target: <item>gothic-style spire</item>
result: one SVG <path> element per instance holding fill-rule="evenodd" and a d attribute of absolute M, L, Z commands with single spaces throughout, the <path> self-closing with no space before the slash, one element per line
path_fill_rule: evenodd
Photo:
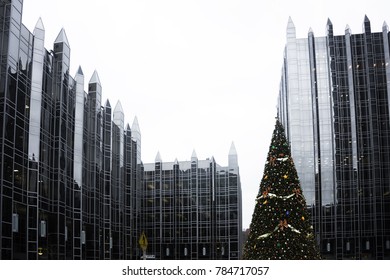
<path fill-rule="evenodd" d="M 95 70 L 89 82 L 89 84 L 93 84 L 95 83 L 101 85 L 101 83 L 99 77 L 99 76 L 96 70 Z"/>
<path fill-rule="evenodd" d="M 140 129 L 138 121 L 137 116 L 135 116 L 133 122 L 131 129 L 134 133 L 136 133 L 134 132 L 140 133 Z"/>
<path fill-rule="evenodd" d="M 40 30 L 45 31 L 45 29 L 41 18 L 39 18 L 35 26 L 34 31 L 34 36 L 35 34 L 35 30 Z"/>
<path fill-rule="evenodd" d="M 238 167 L 238 163 L 237 152 L 233 141 L 232 143 L 229 151 L 228 160 L 229 167 Z"/>
<path fill-rule="evenodd" d="M 287 38 L 294 39 L 296 38 L 296 31 L 295 26 L 291 18 L 292 17 L 289 17 L 287 27 Z"/>
<path fill-rule="evenodd" d="M 54 43 L 56 44 L 57 43 L 63 43 L 69 46 L 69 42 L 66 35 L 64 28 L 62 28 L 57 37 Z"/>
<path fill-rule="evenodd" d="M 123 114 L 124 110 L 123 112 L 123 108 L 120 101 L 118 99 L 118 101 L 115 107 L 114 112 L 121 113 Z"/>
<path fill-rule="evenodd" d="M 195 151 L 195 149 L 194 149 L 191 156 L 191 160 L 195 159 L 196 161 L 197 159 L 197 155 Z"/>
<path fill-rule="evenodd" d="M 333 36 L 333 25 L 330 19 L 328 18 L 326 26 L 326 30 L 327 36 Z"/>
<path fill-rule="evenodd" d="M 161 156 L 159 151 L 158 150 L 155 160 L 155 162 L 162 162 Z"/>
<path fill-rule="evenodd" d="M 76 74 L 77 75 L 85 76 L 84 75 L 81 67 L 80 65 Z"/>
<path fill-rule="evenodd" d="M 385 20 L 382 27 L 382 30 L 387 32 L 389 28 Z"/>
<path fill-rule="evenodd" d="M 347 24 L 345 28 L 345 34 L 351 34 L 352 33 L 349 25 Z"/>
<path fill-rule="evenodd" d="M 363 33 L 371 33 L 371 26 L 369 18 L 368 18 L 366 14 L 364 18 L 363 29 Z"/>

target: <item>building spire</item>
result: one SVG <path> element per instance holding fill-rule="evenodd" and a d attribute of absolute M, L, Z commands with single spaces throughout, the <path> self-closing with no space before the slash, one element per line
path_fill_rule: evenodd
<path fill-rule="evenodd" d="M 233 155 L 237 156 L 237 152 L 233 141 L 231 144 L 231 146 L 229 152 L 229 157 L 230 155 L 235 156 Z"/>
<path fill-rule="evenodd" d="M 346 36 L 347 34 L 351 34 L 352 33 L 349 25 L 347 24 L 345 28 L 345 32 Z"/>
<path fill-rule="evenodd" d="M 40 30 L 45 31 L 45 29 L 41 18 L 39 18 L 34 29 L 34 34 L 36 29 L 37 31 L 37 29 Z"/>
<path fill-rule="evenodd" d="M 366 14 L 364 18 L 363 29 L 363 33 L 371 33 L 371 26 L 369 18 L 368 18 Z"/>
<path fill-rule="evenodd" d="M 382 27 L 382 30 L 387 32 L 389 28 L 385 20 Z"/>
<path fill-rule="evenodd" d="M 98 72 L 95 70 L 89 82 L 89 84 L 93 84 L 95 83 L 101 85 L 101 83 L 99 77 Z"/>
<path fill-rule="evenodd" d="M 140 129 L 137 116 L 135 116 L 132 124 L 131 130 L 134 132 L 140 133 Z"/>
<path fill-rule="evenodd" d="M 233 141 L 232 143 L 229 152 L 228 158 L 228 162 L 229 168 L 237 168 L 238 166 L 238 161 L 237 152 Z"/>
<path fill-rule="evenodd" d="M 333 25 L 330 19 L 331 18 L 328 18 L 326 26 L 326 32 L 327 36 L 333 36 Z"/>
<path fill-rule="evenodd" d="M 156 164 L 158 162 L 162 162 L 161 156 L 159 151 L 158 150 L 155 160 Z"/>
<path fill-rule="evenodd" d="M 69 42 L 66 35 L 64 28 L 62 28 L 56 39 L 54 43 L 56 44 L 57 43 L 63 43 L 69 46 Z"/>
<path fill-rule="evenodd" d="M 195 149 L 194 149 L 191 156 L 191 161 L 196 160 L 197 160 L 197 155 Z"/>
<path fill-rule="evenodd" d="M 120 101 L 118 100 L 114 110 L 114 112 L 123 113 L 123 108 Z"/>
<path fill-rule="evenodd" d="M 295 26 L 292 20 L 291 15 L 288 20 L 287 29 L 287 39 L 295 39 L 296 37 L 296 31 Z"/>

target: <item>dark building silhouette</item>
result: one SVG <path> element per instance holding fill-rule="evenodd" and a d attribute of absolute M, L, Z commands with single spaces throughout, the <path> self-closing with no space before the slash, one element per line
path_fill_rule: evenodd
<path fill-rule="evenodd" d="M 138 121 L 134 120 L 133 127 L 125 126 L 123 111 L 119 102 L 113 111 L 108 100 L 102 107 L 102 88 L 96 71 L 88 84 L 88 92 L 84 92 L 84 75 L 80 67 L 74 78 L 69 75 L 70 57 L 70 47 L 65 31 L 61 29 L 51 51 L 44 49 L 45 29 L 40 18 L 32 34 L 21 22 L 22 1 L 13 0 L 0 2 L 0 175 L 0 205 L 1 259 L 133 259 L 138 255 L 138 228 L 140 217 L 139 193 L 142 180 L 142 169 L 140 157 L 141 142 Z"/>
<path fill-rule="evenodd" d="M 216 163 L 215 159 L 198 160 L 197 156 L 194 150 L 190 161 L 163 162 L 158 152 L 155 163 L 144 164 L 144 202 L 143 211 L 144 216 L 143 227 L 149 243 L 147 254 L 157 259 L 239 259 L 241 255 L 242 218 L 241 207 L 241 187 L 236 150 L 233 143 L 228 154 L 229 161 L 228 166 L 222 167 Z"/>
<path fill-rule="evenodd" d="M 388 26 L 384 23 L 382 32 L 372 32 L 369 19 L 365 16 L 363 24 L 363 33 L 353 34 L 347 25 L 344 35 L 334 35 L 332 21 L 326 22 L 327 34 L 323 37 L 316 37 L 310 28 L 307 38 L 297 39 L 295 33 L 295 27 L 290 17 L 287 29 L 287 43 L 285 49 L 278 108 L 279 118 L 285 126 L 296 166 L 307 201 L 310 206 L 317 242 L 320 247 L 323 258 L 336 259 L 390 259 L 390 121 L 389 117 L 390 71 L 389 33 Z"/>
<path fill-rule="evenodd" d="M 143 230 L 152 244 L 149 251 L 160 258 L 212 259 L 216 258 L 237 259 L 240 255 L 241 221 L 241 190 L 236 153 L 233 145 L 229 159 L 229 169 L 220 167 L 214 160 L 207 160 L 207 167 L 199 166 L 197 160 L 184 170 L 182 164 L 174 164 L 174 169 L 165 171 L 161 162 L 153 176 L 156 187 L 161 184 L 159 191 L 152 194 L 149 189 L 150 179 L 149 165 L 144 168 L 141 158 L 141 134 L 137 118 L 132 125 L 126 124 L 123 109 L 119 101 L 113 108 L 108 100 L 102 105 L 102 87 L 96 70 L 87 84 L 81 66 L 73 78 L 69 73 L 70 63 L 70 46 L 64 29 L 59 32 L 51 51 L 44 48 L 45 32 L 43 21 L 39 19 L 32 33 L 21 23 L 23 0 L 0 0 L 0 259 L 140 259 L 142 252 L 138 242 Z M 150 195 L 154 198 L 155 207 L 151 208 L 149 204 Z M 169 199 L 169 207 L 159 208 L 165 200 Z M 183 234 L 186 230 L 187 237 L 181 238 L 178 233 Z M 174 243 L 172 236 L 179 237 Z M 184 214 L 189 220 L 184 221 Z M 167 184 L 170 190 L 164 189 Z"/>

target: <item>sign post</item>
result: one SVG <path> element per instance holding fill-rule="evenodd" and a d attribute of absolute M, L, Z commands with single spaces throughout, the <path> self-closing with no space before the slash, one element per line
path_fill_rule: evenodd
<path fill-rule="evenodd" d="M 143 252 L 143 260 L 146 260 L 146 252 L 148 244 L 148 242 L 145 234 L 144 231 L 143 231 L 139 239 L 139 244 Z"/>

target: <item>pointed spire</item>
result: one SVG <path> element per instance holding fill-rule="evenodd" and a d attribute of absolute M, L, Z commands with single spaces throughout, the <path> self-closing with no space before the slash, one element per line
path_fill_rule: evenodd
<path fill-rule="evenodd" d="M 363 32 L 366 33 L 371 33 L 371 28 L 370 21 L 367 16 L 366 14 L 364 18 L 363 28 Z"/>
<path fill-rule="evenodd" d="M 89 82 L 89 84 L 91 84 L 95 83 L 101 85 L 101 82 L 100 81 L 99 76 L 96 70 L 95 70 Z"/>
<path fill-rule="evenodd" d="M 290 15 L 288 19 L 288 24 L 287 28 L 295 28 L 295 26 L 291 17 Z"/>
<path fill-rule="evenodd" d="M 351 34 L 352 33 L 349 25 L 347 24 L 345 28 L 345 34 Z"/>
<path fill-rule="evenodd" d="M 194 149 L 191 156 L 191 160 L 196 159 L 197 159 L 197 155 L 195 151 L 195 149 Z"/>
<path fill-rule="evenodd" d="M 127 123 L 126 127 L 126 131 L 131 131 L 131 129 L 129 123 Z"/>
<path fill-rule="evenodd" d="M 45 29 L 41 18 L 39 18 L 35 26 L 34 30 L 38 29 L 41 30 L 45 31 Z"/>
<path fill-rule="evenodd" d="M 111 106 L 108 98 L 105 105 L 105 107 L 110 108 L 111 108 Z"/>
<path fill-rule="evenodd" d="M 81 66 L 80 65 L 76 74 L 79 75 L 84 76 Z"/>
<path fill-rule="evenodd" d="M 116 112 L 123 113 L 123 108 L 120 101 L 118 99 L 118 101 L 115 107 L 114 112 L 115 113 Z"/>
<path fill-rule="evenodd" d="M 287 38 L 294 39 L 296 38 L 296 31 L 295 26 L 291 18 L 292 17 L 289 17 L 287 27 Z"/>
<path fill-rule="evenodd" d="M 118 99 L 118 101 L 115 107 L 113 114 L 113 121 L 120 129 L 124 130 L 124 114 L 122 106 L 120 101 Z"/>
<path fill-rule="evenodd" d="M 54 43 L 56 44 L 57 43 L 63 43 L 69 46 L 69 44 L 64 28 L 62 28 L 56 39 Z"/>
<path fill-rule="evenodd" d="M 140 129 L 138 121 L 137 116 L 135 116 L 132 124 L 131 130 L 134 132 L 140 133 Z"/>
<path fill-rule="evenodd" d="M 235 147 L 234 142 L 232 142 L 229 153 L 228 158 L 228 164 L 230 168 L 237 168 L 238 166 L 238 159 L 237 152 Z"/>
<path fill-rule="evenodd" d="M 83 72 L 81 68 L 81 66 L 79 66 L 78 70 L 75 76 L 75 82 L 79 84 L 80 86 L 80 94 L 84 95 L 84 77 Z"/>
<path fill-rule="evenodd" d="M 328 18 L 326 26 L 326 32 L 327 36 L 333 36 L 333 25 L 330 19 Z"/>
<path fill-rule="evenodd" d="M 34 29 L 33 33 L 34 37 L 39 39 L 44 40 L 45 36 L 45 29 L 42 21 L 41 18 L 39 18 Z"/>
<path fill-rule="evenodd" d="M 161 156 L 159 150 L 156 156 L 155 161 L 156 162 L 162 162 Z"/>
<path fill-rule="evenodd" d="M 382 27 L 383 32 L 384 31 L 387 32 L 389 28 L 385 20 Z"/>
<path fill-rule="evenodd" d="M 231 144 L 231 146 L 229 151 L 229 155 L 237 155 L 237 152 L 233 141 Z"/>
<path fill-rule="evenodd" d="M 174 164 L 177 165 L 179 164 L 178 160 L 179 159 L 175 158 Z"/>

